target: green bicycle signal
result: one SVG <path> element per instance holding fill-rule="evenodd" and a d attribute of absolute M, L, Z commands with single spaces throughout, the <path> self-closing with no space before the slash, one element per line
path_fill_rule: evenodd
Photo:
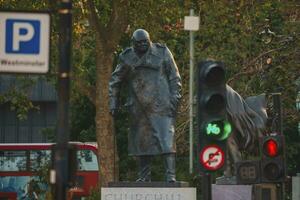
<path fill-rule="evenodd" d="M 205 133 L 208 137 L 212 137 L 217 139 L 218 140 L 224 140 L 228 138 L 232 130 L 231 124 L 228 121 L 224 120 L 218 120 L 220 121 L 215 121 L 208 123 L 207 124 L 205 128 Z"/>
<path fill-rule="evenodd" d="M 219 135 L 221 132 L 220 126 L 219 128 L 217 124 L 215 124 L 209 123 L 206 129 L 207 136 L 208 135 L 212 134 L 215 135 Z"/>

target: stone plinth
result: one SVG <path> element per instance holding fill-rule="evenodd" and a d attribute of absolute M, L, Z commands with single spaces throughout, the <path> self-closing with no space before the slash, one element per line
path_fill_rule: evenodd
<path fill-rule="evenodd" d="M 259 200 L 279 200 L 283 199 L 281 195 L 280 188 L 277 188 L 277 184 L 273 183 L 261 183 L 263 184 L 245 185 L 212 185 L 212 200 L 254 200 L 252 199 Z"/>
<path fill-rule="evenodd" d="M 300 198 L 300 173 L 298 173 L 296 177 L 292 177 L 292 200 L 299 200 Z"/>
<path fill-rule="evenodd" d="M 252 195 L 253 197 L 252 190 L 253 189 L 252 185 L 217 185 L 213 184 L 212 187 L 212 200 L 252 200 Z"/>
<path fill-rule="evenodd" d="M 189 187 L 189 186 L 188 182 L 183 182 L 177 181 L 179 182 L 168 183 L 170 182 L 111 182 L 108 184 L 110 188 L 111 187 L 153 187 L 158 188 L 181 187 Z"/>
<path fill-rule="evenodd" d="M 136 182 L 115 182 L 109 184 L 109 187 L 105 187 L 101 188 L 101 200 L 196 200 L 196 188 L 192 188 L 188 187 L 188 183 L 184 182 L 167 183 L 163 182 L 147 182 L 149 183 L 143 182 L 144 183 Z"/>

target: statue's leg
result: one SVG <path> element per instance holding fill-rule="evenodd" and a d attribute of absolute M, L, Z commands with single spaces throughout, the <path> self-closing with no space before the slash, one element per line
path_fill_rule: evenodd
<path fill-rule="evenodd" d="M 139 167 L 138 175 L 138 179 L 135 181 L 140 182 L 151 182 L 151 160 L 152 156 L 138 156 L 138 169 Z"/>
<path fill-rule="evenodd" d="M 165 171 L 165 176 L 166 182 L 176 182 L 176 177 L 175 160 L 175 154 L 173 153 L 169 153 L 171 154 L 166 154 L 164 155 Z"/>

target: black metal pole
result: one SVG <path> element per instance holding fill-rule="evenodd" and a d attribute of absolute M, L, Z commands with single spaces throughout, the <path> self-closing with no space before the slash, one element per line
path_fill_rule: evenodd
<path fill-rule="evenodd" d="M 282 115 L 281 98 L 281 93 L 274 93 L 272 94 L 273 98 L 274 113 L 276 118 L 275 123 L 275 129 L 276 129 L 275 131 L 279 134 L 283 134 L 282 129 Z"/>
<path fill-rule="evenodd" d="M 278 93 L 274 93 L 272 94 L 273 100 L 274 113 L 276 118 L 275 123 L 275 130 L 277 134 L 283 134 L 283 128 L 282 113 L 282 109 L 281 94 L 279 91 Z M 285 182 L 283 182 L 277 185 L 280 187 L 276 187 L 279 191 L 279 199 L 285 199 Z"/>
<path fill-rule="evenodd" d="M 202 183 L 201 183 L 203 198 L 203 200 L 212 200 L 212 196 L 211 179 L 211 175 L 208 173 L 204 173 L 200 175 L 202 176 L 201 177 Z"/>
<path fill-rule="evenodd" d="M 58 11 L 59 15 L 59 53 L 58 86 L 58 112 L 57 133 L 56 140 L 57 142 L 55 156 L 55 170 L 56 174 L 55 185 L 55 200 L 64 200 L 67 198 L 68 176 L 68 170 L 69 166 L 68 159 L 68 145 L 70 132 L 69 127 L 69 107 L 70 85 L 69 73 L 70 73 L 71 42 L 72 28 L 72 16 L 71 12 L 72 6 L 71 0 L 61 0 L 60 7 Z"/>

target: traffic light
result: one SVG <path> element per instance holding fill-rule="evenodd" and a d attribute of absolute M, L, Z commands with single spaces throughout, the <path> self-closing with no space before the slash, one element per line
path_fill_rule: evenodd
<path fill-rule="evenodd" d="M 285 179 L 286 174 L 285 169 L 285 161 L 284 140 L 284 136 L 282 135 L 271 135 L 269 136 L 264 136 L 260 139 L 261 159 L 261 181 L 266 183 L 271 182 L 283 182 Z"/>
<path fill-rule="evenodd" d="M 223 63 L 214 61 L 206 61 L 198 63 L 197 82 L 197 123 L 198 145 L 198 158 L 200 165 L 200 170 L 205 171 L 215 171 L 223 167 L 225 161 L 226 145 L 226 140 L 229 136 L 231 132 L 231 125 L 226 118 L 226 95 L 225 72 L 225 67 Z"/>

